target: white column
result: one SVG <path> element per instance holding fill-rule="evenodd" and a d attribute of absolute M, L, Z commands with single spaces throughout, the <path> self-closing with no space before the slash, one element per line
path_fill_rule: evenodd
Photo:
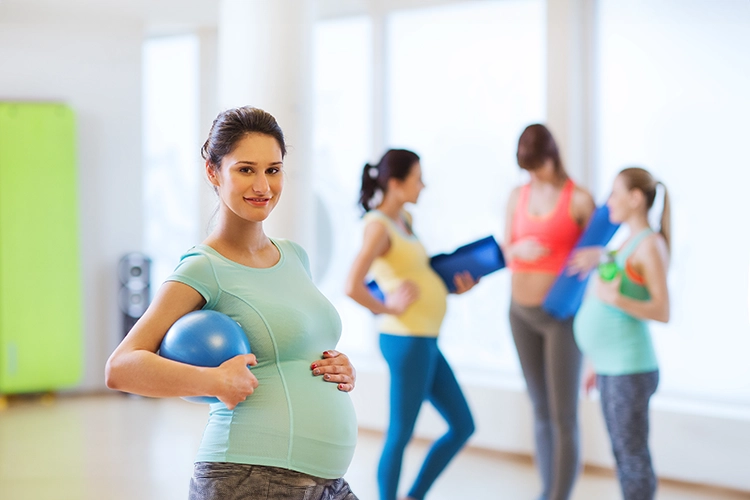
<path fill-rule="evenodd" d="M 218 104 L 220 109 L 249 105 L 263 109 L 275 117 L 284 132 L 288 150 L 285 161 L 286 181 L 281 201 L 265 225 L 268 236 L 289 238 L 303 245 L 308 252 L 314 251 L 314 201 L 312 187 L 312 135 L 311 131 L 312 91 L 312 34 L 314 12 L 312 0 L 221 0 L 218 27 Z"/>
<path fill-rule="evenodd" d="M 562 157 L 568 171 L 576 181 L 593 189 L 594 184 L 592 159 L 593 155 L 593 129 L 591 104 L 593 99 L 593 60 L 594 0 L 547 0 L 547 70 L 548 74 L 547 109 L 547 123 L 560 147 Z"/>
<path fill-rule="evenodd" d="M 217 101 L 217 55 L 217 29 L 202 29 L 196 32 L 200 42 L 199 69 L 200 98 L 199 109 L 199 141 L 196 145 L 196 168 L 200 175 L 199 191 L 200 209 L 200 217 L 199 240 L 203 240 L 210 231 L 211 226 L 215 222 L 214 217 L 218 203 L 213 187 L 208 181 L 203 171 L 204 162 L 197 152 L 207 138 L 211 125 L 220 110 Z"/>

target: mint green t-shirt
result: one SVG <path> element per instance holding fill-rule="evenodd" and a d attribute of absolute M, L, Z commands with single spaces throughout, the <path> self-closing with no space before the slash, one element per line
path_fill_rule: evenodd
<path fill-rule="evenodd" d="M 576 342 L 582 353 L 590 359 L 597 374 L 606 375 L 623 375 L 649 372 L 658 369 L 658 363 L 648 327 L 646 322 L 598 299 L 594 294 L 590 293 L 584 300 L 574 319 L 574 333 Z M 634 237 L 628 246 L 615 254 L 615 262 L 622 279 L 619 293 L 637 300 L 646 300 L 650 297 L 646 288 L 632 281 L 624 271 L 626 261 L 641 241 L 652 232 L 649 228 Z"/>
<path fill-rule="evenodd" d="M 255 392 L 233 410 L 228 410 L 223 403 L 212 404 L 196 462 L 228 462 L 281 467 L 328 479 L 341 478 L 347 470 L 354 452 L 357 434 L 357 420 L 349 394 L 338 390 L 337 385 L 313 376 L 310 367 L 313 361 L 322 357 L 323 351 L 335 348 L 341 333 L 341 321 L 334 307 L 311 281 L 307 254 L 300 246 L 287 240 L 273 240 L 280 253 L 280 261 L 271 268 L 251 268 L 229 260 L 207 245 L 197 245 L 185 254 L 168 281 L 181 282 L 197 290 L 207 302 L 204 308 L 226 313 L 243 327 L 259 364 L 251 368 L 259 383 Z"/>

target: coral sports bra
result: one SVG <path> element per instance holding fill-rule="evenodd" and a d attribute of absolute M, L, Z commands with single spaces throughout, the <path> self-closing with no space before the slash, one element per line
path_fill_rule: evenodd
<path fill-rule="evenodd" d="M 583 231 L 570 214 L 570 207 L 575 185 L 572 180 L 568 179 L 563 187 L 556 205 L 552 212 L 541 216 L 530 215 L 528 209 L 530 190 L 530 183 L 521 187 L 518 203 L 512 219 L 511 236 L 511 244 L 523 239 L 530 238 L 535 239 L 549 250 L 548 254 L 534 261 L 527 261 L 516 258 L 511 260 L 508 267 L 515 272 L 536 272 L 558 274 L 562 271 L 571 252 Z"/>

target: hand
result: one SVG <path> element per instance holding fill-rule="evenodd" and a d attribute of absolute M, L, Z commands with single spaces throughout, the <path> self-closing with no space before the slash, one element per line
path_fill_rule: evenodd
<path fill-rule="evenodd" d="M 515 258 L 526 261 L 531 262 L 535 261 L 549 254 L 550 250 L 535 239 L 531 238 L 526 238 L 515 243 L 512 247 L 512 252 L 513 258 Z"/>
<path fill-rule="evenodd" d="M 457 273 L 454 276 L 454 284 L 456 289 L 455 294 L 461 294 L 466 292 L 475 286 L 479 282 L 479 278 L 475 280 L 472 276 L 468 270 L 463 272 Z"/>
<path fill-rule="evenodd" d="M 585 372 L 582 386 L 584 391 L 587 396 L 590 395 L 591 391 L 597 387 L 597 376 L 595 372 L 592 368 L 587 368 L 586 372 Z"/>
<path fill-rule="evenodd" d="M 386 295 L 385 304 L 389 314 L 398 315 L 402 314 L 419 296 L 419 289 L 413 281 L 406 280 L 394 291 Z"/>
<path fill-rule="evenodd" d="M 582 280 L 586 278 L 591 270 L 597 267 L 600 260 L 602 248 L 598 246 L 592 247 L 585 247 L 574 249 L 572 254 L 567 263 L 565 274 L 569 276 L 580 274 L 579 278 Z"/>
<path fill-rule="evenodd" d="M 338 384 L 337 389 L 343 392 L 349 392 L 353 390 L 356 382 L 356 371 L 349 359 L 346 355 L 335 350 L 328 350 L 323 353 L 322 359 L 314 361 L 310 367 L 314 376 L 322 376 L 324 381 Z"/>
<path fill-rule="evenodd" d="M 251 395 L 258 386 L 258 380 L 248 367 L 257 365 L 256 355 L 250 354 L 236 356 L 226 361 L 216 368 L 220 382 L 220 391 L 215 396 L 226 405 L 229 410 L 233 409 Z"/>
<path fill-rule="evenodd" d="M 621 274 L 617 273 L 613 279 L 609 281 L 605 281 L 597 276 L 595 291 L 596 295 L 601 301 L 614 306 L 620 295 L 620 287 L 622 279 Z"/>

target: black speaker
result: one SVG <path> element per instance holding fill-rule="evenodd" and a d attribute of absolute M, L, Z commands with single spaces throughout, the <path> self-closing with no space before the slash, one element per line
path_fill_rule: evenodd
<path fill-rule="evenodd" d="M 121 258 L 118 267 L 118 274 L 120 285 L 118 303 L 122 316 L 123 337 L 127 334 L 136 322 L 145 312 L 150 302 L 150 276 L 151 260 L 144 254 L 137 252 L 133 252 L 125 255 Z"/>

